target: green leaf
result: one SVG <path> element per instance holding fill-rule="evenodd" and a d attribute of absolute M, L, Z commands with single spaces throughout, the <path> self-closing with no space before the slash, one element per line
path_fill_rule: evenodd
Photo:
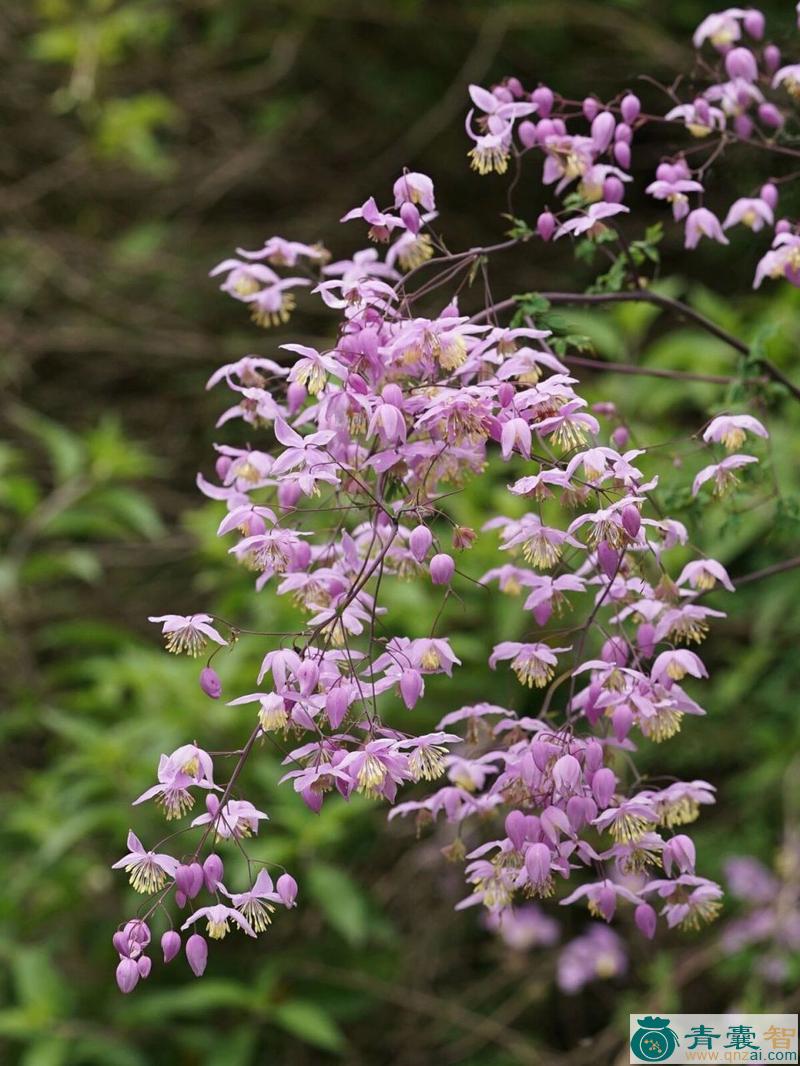
<path fill-rule="evenodd" d="M 85 466 L 86 454 L 84 445 L 78 436 L 52 420 L 30 409 L 18 405 L 12 408 L 8 415 L 10 421 L 38 440 L 45 448 L 49 455 L 56 482 L 61 483 L 76 477 Z"/>
<path fill-rule="evenodd" d="M 309 893 L 323 912 L 331 926 L 353 946 L 360 946 L 366 942 L 369 930 L 368 904 L 360 889 L 347 873 L 337 867 L 323 863 L 318 863 L 310 867 L 307 877 Z"/>
<path fill-rule="evenodd" d="M 271 1019 L 279 1026 L 294 1036 L 321 1049 L 336 1053 L 343 1051 L 345 1046 L 345 1038 L 339 1027 L 329 1015 L 314 1003 L 303 1000 L 292 1000 L 270 1010 Z"/>

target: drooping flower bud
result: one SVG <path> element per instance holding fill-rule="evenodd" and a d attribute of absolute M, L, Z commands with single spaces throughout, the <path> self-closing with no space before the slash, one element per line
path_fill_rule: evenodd
<path fill-rule="evenodd" d="M 614 175 L 610 175 L 603 183 L 603 200 L 608 203 L 622 203 L 624 198 L 625 188 L 623 183 L 619 178 Z"/>
<path fill-rule="evenodd" d="M 552 110 L 554 99 L 554 94 L 551 89 L 543 85 L 541 85 L 531 93 L 531 101 L 537 105 L 537 112 L 540 117 L 544 119 L 548 118 Z"/>
<path fill-rule="evenodd" d="M 181 936 L 174 930 L 168 930 L 162 935 L 161 942 L 161 946 L 163 954 L 164 962 L 168 963 L 177 956 L 181 947 Z"/>
<path fill-rule="evenodd" d="M 137 960 L 137 967 L 140 978 L 145 979 L 149 976 L 152 966 L 152 961 L 149 956 L 143 955 Z"/>
<path fill-rule="evenodd" d="M 220 697 L 222 690 L 222 685 L 219 676 L 213 668 L 209 667 L 205 667 L 201 672 L 199 681 L 202 691 L 211 698 L 216 699 Z"/>
<path fill-rule="evenodd" d="M 780 50 L 775 44 L 769 44 L 764 49 L 763 58 L 767 73 L 774 74 L 780 66 L 782 59 Z"/>
<path fill-rule="evenodd" d="M 430 574 L 433 584 L 438 585 L 445 585 L 449 584 L 455 571 L 455 563 L 452 557 L 446 553 L 439 553 L 432 558 L 430 564 Z"/>
<path fill-rule="evenodd" d="M 409 537 L 409 548 L 416 561 L 420 563 L 424 560 L 433 542 L 433 537 L 429 529 L 423 525 L 418 525 L 412 531 Z"/>
<path fill-rule="evenodd" d="M 227 456 L 221 455 L 216 459 L 215 466 L 216 473 L 220 480 L 224 482 L 232 464 L 232 460 Z"/>
<path fill-rule="evenodd" d="M 294 414 L 298 412 L 305 402 L 308 394 L 306 388 L 299 382 L 291 382 L 287 388 L 287 404 L 289 413 Z"/>
<path fill-rule="evenodd" d="M 610 768 L 604 767 L 597 770 L 592 777 L 591 784 L 592 792 L 600 808 L 605 809 L 610 805 L 616 786 L 616 776 Z"/>
<path fill-rule="evenodd" d="M 624 122 L 629 125 L 632 125 L 638 117 L 641 111 L 641 103 L 638 97 L 632 93 L 628 93 L 623 98 L 621 102 L 621 112 Z"/>
<path fill-rule="evenodd" d="M 316 688 L 319 680 L 320 673 L 319 666 L 314 660 L 305 658 L 297 669 L 297 679 L 300 687 L 300 691 L 303 696 L 308 696 L 312 694 Z"/>
<path fill-rule="evenodd" d="M 404 670 L 400 678 L 399 687 L 401 696 L 405 705 L 409 710 L 413 709 L 420 697 L 423 691 L 424 685 L 422 674 L 417 670 L 408 668 Z"/>
<path fill-rule="evenodd" d="M 418 209 L 413 203 L 405 202 L 400 208 L 399 212 L 401 219 L 409 232 L 415 236 L 419 233 L 421 226 L 421 217 Z"/>
<path fill-rule="evenodd" d="M 773 211 L 777 208 L 779 193 L 777 186 L 771 182 L 767 182 L 762 186 L 759 194 L 761 199 L 764 200 Z"/>
<path fill-rule="evenodd" d="M 526 817 L 521 810 L 513 810 L 506 816 L 504 826 L 506 835 L 516 850 L 521 851 L 526 838 L 526 827 L 527 829 Z"/>
<path fill-rule="evenodd" d="M 586 119 L 591 123 L 597 115 L 600 109 L 600 105 L 596 98 L 592 97 L 586 97 L 582 103 L 582 111 Z"/>
<path fill-rule="evenodd" d="M 558 759 L 555 763 L 552 770 L 553 781 L 558 791 L 562 794 L 576 791 L 581 780 L 582 773 L 580 764 L 574 756 L 567 754 Z"/>
<path fill-rule="evenodd" d="M 614 636 L 608 639 L 603 643 L 600 654 L 600 658 L 605 662 L 612 663 L 618 666 L 623 666 L 627 663 L 628 655 L 627 647 L 622 637 Z"/>
<path fill-rule="evenodd" d="M 641 527 L 641 515 L 637 507 L 633 504 L 628 504 L 622 509 L 621 518 L 622 524 L 625 531 L 632 540 L 637 537 Z"/>
<path fill-rule="evenodd" d="M 278 879 L 276 883 L 276 890 L 284 905 L 288 908 L 294 907 L 298 889 L 297 881 L 288 873 L 283 873 Z"/>
<path fill-rule="evenodd" d="M 756 81 L 758 74 L 757 65 L 754 55 L 748 48 L 738 47 L 730 50 L 725 57 L 725 69 L 731 79 L 741 78 L 747 81 Z"/>
<path fill-rule="evenodd" d="M 501 407 L 506 408 L 512 403 L 515 395 L 515 388 L 508 382 L 502 382 L 497 388 L 497 396 Z"/>
<path fill-rule="evenodd" d="M 337 685 L 326 694 L 325 701 L 325 711 L 330 725 L 332 729 L 338 729 L 348 711 L 350 703 L 350 692 L 347 686 L 343 685 Z"/>
<path fill-rule="evenodd" d="M 598 561 L 601 569 L 607 578 L 612 579 L 617 572 L 620 561 L 620 553 L 611 547 L 606 540 L 601 540 L 598 545 L 597 552 Z"/>
<path fill-rule="evenodd" d="M 137 964 L 133 959 L 127 957 L 121 959 L 116 969 L 116 982 L 121 992 L 125 994 L 132 992 L 139 980 L 140 974 Z"/>
<path fill-rule="evenodd" d="M 613 155 L 616 162 L 622 169 L 629 169 L 631 162 L 631 150 L 629 145 L 623 141 L 618 141 L 614 143 L 613 151 Z"/>
<path fill-rule="evenodd" d="M 634 917 L 636 925 L 640 932 L 648 939 L 652 939 L 655 933 L 657 922 L 657 916 L 653 907 L 645 902 L 637 906 L 634 913 Z"/>
<path fill-rule="evenodd" d="M 208 948 L 206 940 L 199 934 L 195 933 L 188 938 L 185 949 L 187 960 L 193 973 L 197 977 L 201 977 L 206 969 L 208 954 Z"/>
<path fill-rule="evenodd" d="M 762 39 L 765 31 L 765 16 L 761 11 L 754 8 L 749 8 L 745 13 L 743 21 L 744 28 L 751 37 L 757 40 Z"/>
<path fill-rule="evenodd" d="M 217 886 L 222 879 L 224 874 L 224 869 L 222 860 L 217 854 L 211 853 L 206 858 L 203 864 L 203 875 L 206 888 L 208 892 L 212 893 L 216 892 Z"/>
<path fill-rule="evenodd" d="M 536 229 L 538 234 L 542 240 L 546 241 L 550 240 L 556 228 L 556 220 L 552 213 L 548 211 L 543 211 L 538 217 L 536 225 Z"/>
<path fill-rule="evenodd" d="M 626 705 L 616 707 L 612 714 L 612 728 L 616 739 L 620 742 L 626 738 L 632 727 L 634 718 L 631 709 Z"/>
<path fill-rule="evenodd" d="M 618 450 L 624 449 L 628 443 L 630 436 L 629 430 L 624 426 L 617 426 L 611 435 L 611 441 Z"/>
<path fill-rule="evenodd" d="M 768 102 L 764 102 L 758 105 L 758 116 L 760 121 L 769 128 L 776 129 L 780 128 L 784 124 L 784 119 L 782 114 L 774 104 Z"/>
<path fill-rule="evenodd" d="M 605 111 L 598 114 L 593 120 L 591 126 L 591 137 L 595 150 L 599 153 L 605 152 L 611 143 L 613 138 L 616 121 L 612 113 Z"/>
<path fill-rule="evenodd" d="M 672 876 L 673 864 L 681 874 L 694 874 L 696 859 L 696 851 L 694 843 L 690 837 L 684 834 L 678 834 L 667 841 L 663 849 L 662 858 L 663 865 L 667 876 Z"/>
<path fill-rule="evenodd" d="M 535 123 L 529 120 L 524 120 L 519 125 L 517 132 L 520 142 L 524 148 L 529 149 L 533 148 L 537 142 L 537 127 Z"/>
<path fill-rule="evenodd" d="M 644 622 L 637 627 L 637 645 L 642 656 L 646 658 L 652 657 L 655 647 L 655 641 L 656 631 L 654 626 L 650 623 Z"/>

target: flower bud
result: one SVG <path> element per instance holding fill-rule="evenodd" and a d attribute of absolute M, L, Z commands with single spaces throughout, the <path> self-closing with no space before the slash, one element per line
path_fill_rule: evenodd
<path fill-rule="evenodd" d="M 533 843 L 527 849 L 525 855 L 525 867 L 532 885 L 540 885 L 548 880 L 550 875 L 551 853 L 550 849 L 545 843 Z"/>
<path fill-rule="evenodd" d="M 792 228 L 791 222 L 787 219 L 784 218 L 777 221 L 775 226 L 775 230 L 776 234 L 783 233 L 791 232 Z"/>
<path fill-rule="evenodd" d="M 753 122 L 748 115 L 742 114 L 737 114 L 734 119 L 734 131 L 737 136 L 745 140 L 751 136 L 754 126 Z"/>
<path fill-rule="evenodd" d="M 645 622 L 640 625 L 637 629 L 637 643 L 639 650 L 644 658 L 648 658 L 652 657 L 655 647 L 655 638 L 656 632 L 655 628 L 651 623 Z"/>
<path fill-rule="evenodd" d="M 725 56 L 725 69 L 731 79 L 741 78 L 750 82 L 757 80 L 758 72 L 755 57 L 749 49 L 742 47 L 737 47 L 730 50 Z"/>
<path fill-rule="evenodd" d="M 152 967 L 152 961 L 149 956 L 143 955 L 137 960 L 137 967 L 139 975 L 142 979 L 146 979 L 148 977 Z"/>
<path fill-rule="evenodd" d="M 223 862 L 217 854 L 212 853 L 207 856 L 202 866 L 205 885 L 208 892 L 212 893 L 216 892 L 219 883 L 222 879 L 224 872 Z"/>
<path fill-rule="evenodd" d="M 232 461 L 228 456 L 222 455 L 217 458 L 215 465 L 215 470 L 220 480 L 224 482 L 231 467 Z"/>
<path fill-rule="evenodd" d="M 300 689 L 301 695 L 306 696 L 311 695 L 317 687 L 320 672 L 318 664 L 314 661 L 310 659 L 304 659 L 298 668 L 296 674 Z"/>
<path fill-rule="evenodd" d="M 301 408 L 307 397 L 307 390 L 300 382 L 291 382 L 287 388 L 287 403 L 289 414 L 294 414 Z"/>
<path fill-rule="evenodd" d="M 555 124 L 552 120 L 546 118 L 541 120 L 536 124 L 537 132 L 537 140 L 540 144 L 544 144 L 546 138 L 557 133 L 557 130 Z"/>
<path fill-rule="evenodd" d="M 550 211 L 544 211 L 538 217 L 536 227 L 537 232 L 541 239 L 545 241 L 549 241 L 555 231 L 556 225 L 556 219 Z"/>
<path fill-rule="evenodd" d="M 551 113 L 554 101 L 554 95 L 551 89 L 546 86 L 541 85 L 531 93 L 531 101 L 537 105 L 537 112 L 540 117 L 544 119 L 548 118 Z"/>
<path fill-rule="evenodd" d="M 765 102 L 758 105 L 758 116 L 762 124 L 774 129 L 780 128 L 784 122 L 783 116 L 776 106 L 768 102 Z"/>
<path fill-rule="evenodd" d="M 520 82 L 518 78 L 512 76 L 506 79 L 506 86 L 515 99 L 520 99 L 525 96 L 525 92 L 521 82 Z"/>
<path fill-rule="evenodd" d="M 581 781 L 582 772 L 580 764 L 574 756 L 567 754 L 558 759 L 555 763 L 552 770 L 553 781 L 556 788 L 561 794 L 576 791 Z"/>
<path fill-rule="evenodd" d="M 613 151 L 613 155 L 616 162 L 622 169 L 629 169 L 631 162 L 631 150 L 629 145 L 622 141 L 618 141 L 614 144 Z"/>
<path fill-rule="evenodd" d="M 290 908 L 294 906 L 298 890 L 297 881 L 288 873 L 283 873 L 278 879 L 276 883 L 276 890 L 284 906 Z"/>
<path fill-rule="evenodd" d="M 603 200 L 608 203 L 613 204 L 618 204 L 623 202 L 625 190 L 624 184 L 616 175 L 611 175 L 605 179 L 603 186 Z"/>
<path fill-rule="evenodd" d="M 657 916 L 653 907 L 645 902 L 637 906 L 634 913 L 635 923 L 640 932 L 648 939 L 652 939 L 655 933 L 657 921 Z"/>
<path fill-rule="evenodd" d="M 407 709 L 412 710 L 418 701 L 424 689 L 424 682 L 421 673 L 417 670 L 409 668 L 404 670 L 401 676 L 399 684 L 400 694 Z"/>
<path fill-rule="evenodd" d="M 586 119 L 591 122 L 595 119 L 600 109 L 600 105 L 596 98 L 592 97 L 586 97 L 582 103 L 582 111 Z"/>
<path fill-rule="evenodd" d="M 205 939 L 200 935 L 195 933 L 191 935 L 187 941 L 185 950 L 187 959 L 192 970 L 196 977 L 202 976 L 206 968 L 208 953 L 208 947 Z"/>
<path fill-rule="evenodd" d="M 690 837 L 684 834 L 678 834 L 667 841 L 663 849 L 662 858 L 663 865 L 667 876 L 671 876 L 673 864 L 681 874 L 694 874 L 696 858 L 696 851 L 694 843 Z"/>
<path fill-rule="evenodd" d="M 633 714 L 628 706 L 623 705 L 616 708 L 612 714 L 612 727 L 615 737 L 618 742 L 622 742 L 627 736 L 633 724 Z"/>
<path fill-rule="evenodd" d="M 597 770 L 592 777 L 591 784 L 592 793 L 601 809 L 605 809 L 610 805 L 616 786 L 616 776 L 610 768 L 604 767 Z"/>
<path fill-rule="evenodd" d="M 127 934 L 120 929 L 112 936 L 112 942 L 115 949 L 122 957 L 130 957 L 132 944 Z"/>
<path fill-rule="evenodd" d="M 607 578 L 613 579 L 617 572 L 620 564 L 621 554 L 609 546 L 607 541 L 603 540 L 598 544 L 597 553 L 597 558 L 601 569 Z"/>
<path fill-rule="evenodd" d="M 118 987 L 122 993 L 127 994 L 131 992 L 135 987 L 139 980 L 140 976 L 139 970 L 136 962 L 129 958 L 122 958 L 116 969 L 116 979 Z"/>
<path fill-rule="evenodd" d="M 409 548 L 416 561 L 420 563 L 424 560 L 433 542 L 433 537 L 429 529 L 423 525 L 418 525 L 411 533 L 409 539 Z"/>
<path fill-rule="evenodd" d="M 445 553 L 439 553 L 433 557 L 430 563 L 430 574 L 433 584 L 438 585 L 445 585 L 449 584 L 455 571 L 455 563 L 452 557 Z"/>
<path fill-rule="evenodd" d="M 381 396 L 385 403 L 402 410 L 404 404 L 404 400 L 402 390 L 396 383 L 389 383 L 382 390 Z"/>
<path fill-rule="evenodd" d="M 168 930 L 162 935 L 161 942 L 161 946 L 165 963 L 169 963 L 179 953 L 181 946 L 181 939 L 179 934 L 173 930 Z"/>
<path fill-rule="evenodd" d="M 782 59 L 780 50 L 775 44 L 769 44 L 764 48 L 763 57 L 765 66 L 768 74 L 774 74 L 780 66 Z"/>
<path fill-rule="evenodd" d="M 762 12 L 753 8 L 749 8 L 745 13 L 743 23 L 746 32 L 754 39 L 759 40 L 763 37 L 765 29 L 765 18 Z"/>
<path fill-rule="evenodd" d="M 220 678 L 214 669 L 210 667 L 206 667 L 201 671 L 199 681 L 202 691 L 211 698 L 216 699 L 220 697 L 222 690 L 222 686 Z"/>
<path fill-rule="evenodd" d="M 515 390 L 512 384 L 506 381 L 499 384 L 497 388 L 497 396 L 501 407 L 506 408 L 512 403 L 515 395 Z"/>
<path fill-rule="evenodd" d="M 622 142 L 630 145 L 632 141 L 633 133 L 630 126 L 623 122 L 617 124 L 614 134 L 614 138 L 615 142 Z"/>
<path fill-rule="evenodd" d="M 641 104 L 639 99 L 634 93 L 629 93 L 621 100 L 621 112 L 624 122 L 629 125 L 632 125 L 638 117 L 641 111 Z"/>
<path fill-rule="evenodd" d="M 302 494 L 302 491 L 298 483 L 293 481 L 283 481 L 278 488 L 278 502 L 282 510 L 288 510 L 296 506 Z"/>
<path fill-rule="evenodd" d="M 418 208 L 412 203 L 406 202 L 401 205 L 399 212 L 400 217 L 408 232 L 415 236 L 419 233 L 421 226 L 421 217 Z"/>
<path fill-rule="evenodd" d="M 325 711 L 330 725 L 332 729 L 337 729 L 346 715 L 350 704 L 350 693 L 348 687 L 344 685 L 337 685 L 327 693 L 325 701 Z"/>
<path fill-rule="evenodd" d="M 622 509 L 621 520 L 623 527 L 625 531 L 632 540 L 637 537 L 641 527 L 641 516 L 637 507 L 633 504 L 628 504 Z"/>
<path fill-rule="evenodd" d="M 545 599 L 540 602 L 534 607 L 532 612 L 535 620 L 539 626 L 544 626 L 549 620 L 552 615 L 552 599 Z"/>
<path fill-rule="evenodd" d="M 617 426 L 611 434 L 611 441 L 617 450 L 625 448 L 629 441 L 630 437 L 629 430 L 624 426 Z"/>
<path fill-rule="evenodd" d="M 591 137 L 595 150 L 599 153 L 605 152 L 611 143 L 613 138 L 616 122 L 614 117 L 609 111 L 604 111 L 597 115 L 592 122 L 591 127 Z"/>
<path fill-rule="evenodd" d="M 617 666 L 624 666 L 628 659 L 628 654 L 627 647 L 624 641 L 621 637 L 614 636 L 609 638 L 603 643 L 600 654 L 600 658 L 605 662 L 612 663 Z"/>
<path fill-rule="evenodd" d="M 769 181 L 762 186 L 759 194 L 761 199 L 764 200 L 773 211 L 777 208 L 779 193 L 777 186 Z"/>
<path fill-rule="evenodd" d="M 521 851 L 526 837 L 526 818 L 522 811 L 518 810 L 512 810 L 506 817 L 504 825 L 506 835 L 511 842 L 516 851 Z"/>
<path fill-rule="evenodd" d="M 525 149 L 531 149 L 537 144 L 537 127 L 535 123 L 529 120 L 524 120 L 519 125 L 517 132 L 520 142 Z"/>

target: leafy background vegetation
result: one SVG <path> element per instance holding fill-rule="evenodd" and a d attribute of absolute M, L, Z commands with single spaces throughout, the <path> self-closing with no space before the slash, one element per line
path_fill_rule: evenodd
<path fill-rule="evenodd" d="M 628 1009 L 798 1008 L 790 990 L 764 987 L 747 957 L 720 959 L 715 932 L 633 947 L 628 975 L 567 998 L 553 986 L 554 954 L 508 952 L 475 919 L 451 910 L 463 891 L 459 869 L 442 860 L 445 832 L 422 837 L 363 800 L 329 804 L 317 819 L 276 784 L 280 757 L 265 750 L 248 770 L 247 794 L 262 801 L 272 820 L 252 852 L 290 866 L 301 885 L 301 907 L 278 920 L 256 948 L 232 936 L 216 951 L 201 983 L 178 960 L 124 999 L 114 986 L 111 933 L 133 902 L 127 884 L 109 871 L 129 824 L 128 801 L 148 783 L 159 752 L 198 735 L 225 749 L 242 735 L 241 714 L 201 695 L 194 665 L 163 654 L 146 614 L 212 608 L 222 616 L 282 629 L 292 608 L 253 591 L 214 535 L 219 511 L 193 490 L 197 470 L 209 472 L 220 397 L 202 390 L 211 369 L 250 350 L 272 355 L 279 340 L 325 341 L 327 317 L 303 305 L 285 330 L 261 336 L 207 278 L 207 269 L 237 245 L 253 247 L 271 233 L 349 247 L 335 220 L 410 164 L 434 175 L 454 247 L 497 238 L 505 205 L 500 183 L 469 173 L 462 124 L 466 83 L 514 73 L 574 95 L 614 93 L 642 71 L 668 79 L 687 61 L 689 33 L 707 9 L 701 0 L 538 3 L 440 0 L 294 1 L 37 0 L 0 11 L 2 178 L 0 417 L 0 615 L 2 626 L 0 964 L 0 1061 L 23 1066 L 195 1066 L 320 1063 L 475 1064 L 612 1061 Z M 725 855 L 748 851 L 770 863 L 797 808 L 799 572 L 792 571 L 709 601 L 731 612 L 715 629 L 704 702 L 709 711 L 658 753 L 679 774 L 712 779 L 721 803 L 701 821 L 702 872 L 719 876 Z M 774 434 L 772 461 L 782 497 L 736 515 L 714 509 L 682 514 L 736 576 L 797 553 L 800 433 L 797 404 L 768 389 L 761 408 Z M 682 260 L 675 290 L 726 328 L 762 346 L 784 370 L 800 379 L 798 298 L 787 286 L 749 297 L 753 249 L 742 255 Z M 740 378 L 747 370 L 724 344 L 646 307 L 562 313 L 570 331 L 590 336 L 594 358 Z M 448 609 L 463 667 L 451 685 L 431 685 L 416 720 L 428 723 L 481 691 L 512 700 L 512 684 L 483 667 L 486 644 L 514 634 L 518 607 L 474 588 Z M 723 386 L 586 371 L 591 396 L 612 395 L 640 439 L 653 442 L 691 433 L 727 399 Z M 501 294 L 588 285 L 593 273 L 569 252 L 532 243 L 492 270 Z M 510 505 L 500 478 L 453 498 L 454 515 L 473 527 Z M 227 692 L 249 691 L 259 648 L 243 648 L 221 668 Z M 425 586 L 404 585 L 394 607 L 409 624 L 430 606 Z M 665 275 L 674 271 L 681 239 L 670 228 L 661 248 Z M 468 562 L 474 576 L 492 564 L 492 544 L 482 537 Z M 635 155 L 635 166 L 651 169 L 664 146 L 651 139 Z M 770 3 L 774 30 L 791 31 L 790 5 Z M 533 183 L 520 191 L 517 213 L 533 218 Z M 565 937 L 580 930 L 584 915 L 568 913 Z"/>

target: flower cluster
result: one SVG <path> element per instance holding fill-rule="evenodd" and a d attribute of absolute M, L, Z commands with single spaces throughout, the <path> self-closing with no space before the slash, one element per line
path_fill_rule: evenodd
<path fill-rule="evenodd" d="M 384 204 L 371 197 L 342 218 L 363 227 L 370 246 L 336 262 L 323 247 L 275 238 L 214 268 L 226 293 L 250 305 L 255 322 L 266 328 L 287 320 L 298 287 L 319 298 L 337 319 L 329 348 L 282 342 L 270 357 L 249 356 L 216 370 L 207 385 L 225 387 L 234 400 L 219 421 L 241 420 L 259 435 L 255 447 L 218 446 L 214 477 L 197 476 L 202 493 L 225 506 L 218 530 L 234 560 L 254 574 L 255 588 L 291 598 L 299 617 L 294 632 L 249 635 L 208 614 L 157 616 L 169 651 L 207 657 L 199 683 L 209 698 L 220 699 L 224 687 L 212 661 L 242 639 L 259 639 L 263 660 L 250 692 L 231 699 L 250 730 L 224 785 L 209 753 L 191 743 L 161 758 L 155 783 L 134 802 L 156 801 L 170 820 L 189 818 L 198 792 L 205 794 L 205 811 L 149 851 L 132 832 L 121 860 L 134 889 L 153 898 L 114 937 L 120 989 L 127 992 L 149 972 L 150 921 L 174 896 L 193 972 L 205 970 L 208 943 L 195 927 L 202 920 L 209 938 L 220 939 L 234 926 L 251 938 L 265 931 L 277 906 L 294 906 L 298 884 L 284 871 L 274 883 L 264 868 L 239 893 L 226 888 L 220 850 L 258 833 L 268 816 L 240 794 L 243 772 L 262 744 L 278 737 L 289 746 L 283 779 L 312 811 L 357 793 L 391 804 L 390 816 L 414 815 L 421 828 L 441 818 L 455 828 L 448 856 L 465 861 L 466 896 L 459 906 L 483 905 L 502 936 L 553 937 L 526 900 L 556 897 L 563 907 L 582 902 L 603 923 L 626 910 L 642 935 L 651 939 L 659 923 L 691 929 L 717 916 L 722 890 L 697 872 L 694 843 L 684 830 L 715 797 L 710 782 L 669 780 L 659 788 L 638 776 L 631 758 L 642 743 L 659 744 L 677 735 L 685 718 L 706 713 L 694 697 L 708 672 L 697 650 L 719 612 L 703 602 L 713 587 L 735 588 L 723 564 L 703 554 L 682 567 L 673 556 L 691 550 L 685 524 L 665 514 L 657 498 L 659 454 L 628 446 L 629 432 L 610 402 L 590 407 L 549 329 L 511 300 L 464 309 L 466 284 L 496 251 L 526 241 L 570 235 L 602 245 L 615 238 L 607 220 L 624 214 L 634 132 L 651 119 L 631 92 L 606 106 L 591 97 L 578 108 L 542 85 L 530 92 L 514 77 L 493 88 L 471 87 L 470 158 L 478 174 L 503 173 L 530 151 L 543 155 L 542 183 L 563 201 L 495 247 L 450 253 L 437 229 L 434 183 L 426 174 L 404 171 Z M 461 663 L 449 637 L 438 633 L 441 609 L 411 634 L 393 630 L 391 586 L 407 580 L 427 582 L 443 607 L 458 585 L 482 596 L 495 587 L 518 601 L 519 640 L 498 642 L 488 657 L 490 669 L 516 675 L 522 709 L 536 699 L 537 715 L 482 701 L 445 713 L 432 733 L 387 724 L 392 706 L 412 712 L 437 677 L 449 678 Z M 777 92 L 795 84 L 770 45 L 757 55 L 739 39 L 761 40 L 764 24 L 757 12 L 733 10 L 705 19 L 695 44 L 715 49 L 723 78 L 689 103 L 674 103 L 663 119 L 724 145 L 782 126 L 782 110 L 766 101 L 763 83 L 771 67 Z M 708 161 L 692 167 L 682 155 L 661 164 L 649 191 L 685 223 L 688 248 L 741 222 L 755 231 L 773 225 L 778 186 L 768 181 L 757 196 L 735 201 L 722 224 L 700 202 Z M 724 413 L 702 430 L 704 443 L 729 453 L 696 474 L 693 492 L 710 482 L 718 495 L 735 487 L 737 474 L 758 459 L 738 451 L 744 441 L 768 436 L 753 415 Z M 626 959 L 613 932 L 596 924 L 562 955 L 562 988 L 577 989 L 590 975 L 622 973 Z M 479 531 L 457 524 L 447 506 L 453 492 L 507 464 L 509 515 L 493 515 Z M 496 567 L 470 574 L 470 550 L 477 536 L 497 539 Z M 161 939 L 166 962 L 180 950 L 180 934 L 170 927 Z M 417 784 L 413 797 L 397 802 L 401 787 Z"/>

